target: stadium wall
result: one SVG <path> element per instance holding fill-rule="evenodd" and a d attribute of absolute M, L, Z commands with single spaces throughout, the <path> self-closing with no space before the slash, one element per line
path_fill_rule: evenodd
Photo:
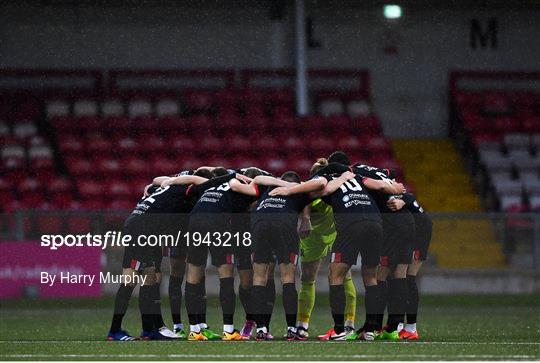
<path fill-rule="evenodd" d="M 538 70 L 540 44 L 537 40 L 539 8 L 473 8 L 418 6 L 404 7 L 404 17 L 392 24 L 383 18 L 381 5 L 360 6 L 358 1 L 323 2 L 307 1 L 307 12 L 312 22 L 311 47 L 308 52 L 310 68 L 368 68 L 371 73 L 374 103 L 387 135 L 399 137 L 445 136 L 447 132 L 447 88 L 449 71 L 457 69 L 523 70 Z M 86 2 L 78 6 L 58 2 L 8 1 L 0 3 L 0 67 L 92 68 L 252 68 L 292 67 L 294 63 L 292 13 L 290 8 L 270 10 L 269 2 L 229 1 L 199 1 L 197 9 L 189 7 L 190 2 L 144 2 L 129 8 L 118 5 L 95 7 Z M 485 32 L 492 17 L 497 23 L 497 45 L 492 49 L 490 38 L 486 42 L 486 48 L 482 48 L 478 37 L 476 49 L 471 46 L 471 22 L 476 18 Z"/>

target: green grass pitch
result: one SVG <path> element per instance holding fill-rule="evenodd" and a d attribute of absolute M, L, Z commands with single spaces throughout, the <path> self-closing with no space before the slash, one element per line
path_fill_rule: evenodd
<path fill-rule="evenodd" d="M 313 339 L 306 342 L 287 342 L 279 339 L 284 333 L 284 317 L 279 296 L 276 303 L 275 314 L 272 321 L 272 332 L 278 339 L 273 342 L 188 342 L 184 341 L 164 342 L 109 342 L 105 340 L 112 308 L 112 298 L 96 300 L 79 299 L 55 301 L 2 301 L 0 311 L 0 360 L 214 360 L 218 361 L 225 360 L 540 360 L 540 295 L 524 295 L 520 296 L 423 296 L 419 318 L 420 342 L 319 342 Z M 310 333 L 314 336 L 325 331 L 331 323 L 328 305 L 328 296 L 319 294 Z M 124 328 L 137 335 L 140 327 L 136 299 L 132 299 Z M 209 323 L 216 331 L 220 331 L 220 312 L 215 298 L 209 301 Z M 236 321 L 239 326 L 242 321 L 241 305 L 238 303 Z M 171 322 L 167 304 L 164 300 L 163 310 L 166 321 Z"/>

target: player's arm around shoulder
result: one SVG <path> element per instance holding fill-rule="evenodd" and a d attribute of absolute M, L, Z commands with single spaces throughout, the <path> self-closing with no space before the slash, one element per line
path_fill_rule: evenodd
<path fill-rule="evenodd" d="M 229 181 L 229 185 L 232 191 L 250 196 L 258 197 L 260 193 L 259 194 L 259 189 L 257 184 L 255 184 L 253 180 L 248 184 L 243 183 L 243 182 L 236 178 Z"/>
<path fill-rule="evenodd" d="M 379 180 L 368 178 L 363 178 L 363 184 L 369 189 L 379 191 L 389 194 L 402 194 L 406 192 L 405 188 L 404 188 L 403 184 L 394 182 L 388 179 L 383 180 Z"/>
<path fill-rule="evenodd" d="M 317 177 L 319 178 L 312 179 L 306 182 L 289 187 L 280 187 L 276 188 L 269 193 L 272 196 L 282 195 L 283 196 L 294 194 L 307 193 L 315 192 L 323 190 L 327 183 L 327 179 L 323 177 Z"/>
<path fill-rule="evenodd" d="M 349 171 L 345 171 L 339 177 L 328 182 L 324 189 L 323 190 L 321 196 L 324 196 L 332 194 L 339 188 L 347 181 L 351 179 L 355 178 L 355 174 Z"/>
<path fill-rule="evenodd" d="M 199 176 L 191 175 L 182 175 L 184 176 L 180 176 L 168 178 L 161 183 L 161 187 L 164 187 L 174 185 L 186 185 L 190 184 L 199 185 L 209 180 L 207 179 Z"/>

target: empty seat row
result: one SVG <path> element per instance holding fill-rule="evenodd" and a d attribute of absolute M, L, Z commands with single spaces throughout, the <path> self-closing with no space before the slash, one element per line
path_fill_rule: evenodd
<path fill-rule="evenodd" d="M 460 108 L 467 107 L 474 107 L 488 113 L 499 114 L 503 114 L 510 113 L 515 110 L 528 109 L 536 109 L 540 104 L 540 93 L 533 91 L 517 91 L 513 92 L 497 91 L 488 91 L 484 92 L 478 91 L 459 91 L 456 96 L 456 102 Z"/>

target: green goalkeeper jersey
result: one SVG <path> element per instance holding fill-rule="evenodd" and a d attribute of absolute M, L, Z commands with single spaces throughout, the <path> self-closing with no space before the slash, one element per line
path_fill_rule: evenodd
<path fill-rule="evenodd" d="M 327 245 L 333 243 L 336 237 L 336 231 L 332 207 L 325 203 L 321 199 L 317 199 L 311 203 L 311 214 L 310 218 L 311 220 L 312 230 L 309 236 L 301 240 L 302 246 L 308 246 L 314 244 L 323 244 Z"/>

